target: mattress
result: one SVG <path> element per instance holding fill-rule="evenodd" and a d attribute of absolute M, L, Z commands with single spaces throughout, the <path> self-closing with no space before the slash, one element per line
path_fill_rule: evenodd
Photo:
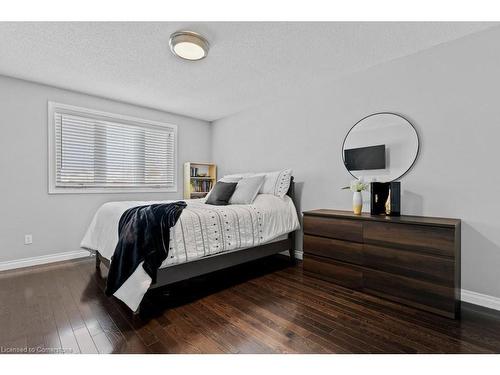
<path fill-rule="evenodd" d="M 217 206 L 205 204 L 205 199 L 184 200 L 187 204 L 175 226 L 170 231 L 169 255 L 162 265 L 162 268 L 207 257 L 257 246 L 278 240 L 300 227 L 295 206 L 289 196 L 281 198 L 270 194 L 259 194 L 251 205 L 239 205 Z M 173 201 L 123 201 L 105 203 L 97 211 L 81 243 L 81 247 L 93 251 L 98 251 L 104 258 L 111 259 L 118 241 L 118 224 L 121 216 L 127 209 L 138 206 Z M 133 310 L 137 308 L 143 295 L 149 287 L 151 279 L 139 266 L 137 270 L 115 294 Z M 130 293 L 134 294 L 132 302 L 130 299 Z"/>

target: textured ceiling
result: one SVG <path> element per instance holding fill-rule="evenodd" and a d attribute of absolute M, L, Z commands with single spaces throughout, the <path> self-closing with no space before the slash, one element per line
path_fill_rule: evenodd
<path fill-rule="evenodd" d="M 490 27 L 495 24 L 487 23 L 266 23 L 261 22 L 241 23 L 176 23 L 167 22 L 159 23 L 14 23 L 0 22 L 0 74 L 16 77 L 212 121 L 284 95 L 292 95 L 311 87 L 398 57 L 404 56 Z M 208 58 L 197 62 L 185 62 L 173 56 L 169 51 L 168 40 L 170 33 L 181 29 L 188 29 L 202 33 L 210 41 L 211 47 Z"/>

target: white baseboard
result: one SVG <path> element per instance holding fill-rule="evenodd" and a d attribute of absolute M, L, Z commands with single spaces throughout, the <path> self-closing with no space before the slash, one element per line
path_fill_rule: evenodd
<path fill-rule="evenodd" d="M 461 292 L 461 299 L 462 301 L 496 310 L 500 310 L 500 298 L 475 292 L 462 289 Z"/>
<path fill-rule="evenodd" d="M 0 262 L 0 271 L 4 271 L 13 269 L 22 268 L 51 263 L 74 259 L 91 256 L 90 255 L 89 251 L 83 250 L 79 250 L 75 251 L 67 252 L 53 254 L 42 256 L 26 258 L 16 260 Z"/>

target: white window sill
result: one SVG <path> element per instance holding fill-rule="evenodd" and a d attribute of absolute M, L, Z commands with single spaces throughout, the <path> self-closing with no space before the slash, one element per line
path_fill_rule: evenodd
<path fill-rule="evenodd" d="M 67 187 L 69 188 L 61 187 L 49 187 L 48 194 L 93 194 L 117 194 L 140 193 L 173 193 L 178 192 L 177 187 L 164 188 L 99 188 L 95 188 L 85 187 L 79 188 Z"/>

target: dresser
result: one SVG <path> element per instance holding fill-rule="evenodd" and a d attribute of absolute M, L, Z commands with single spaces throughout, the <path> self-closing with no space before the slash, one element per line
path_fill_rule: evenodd
<path fill-rule="evenodd" d="M 369 214 L 355 215 L 351 212 L 325 209 L 304 212 L 304 256 L 303 267 L 305 272 L 319 278 L 353 289 L 451 318 L 458 318 L 460 310 L 460 259 L 461 221 L 456 219 L 410 216 L 391 217 L 373 216 Z"/>

